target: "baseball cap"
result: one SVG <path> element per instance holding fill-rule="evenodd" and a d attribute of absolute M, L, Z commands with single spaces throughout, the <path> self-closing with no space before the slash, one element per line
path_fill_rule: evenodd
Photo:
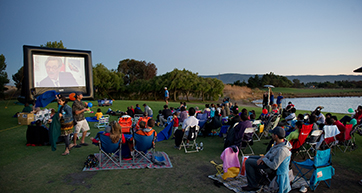
<path fill-rule="evenodd" d="M 279 127 L 273 128 L 275 129 L 268 131 L 271 133 L 276 135 L 280 138 L 284 138 L 285 136 L 285 130 L 281 127 L 277 126 Z"/>

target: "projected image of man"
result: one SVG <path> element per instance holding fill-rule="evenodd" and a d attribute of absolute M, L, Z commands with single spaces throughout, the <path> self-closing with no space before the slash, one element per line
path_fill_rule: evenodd
<path fill-rule="evenodd" d="M 48 57 L 45 63 L 46 71 L 48 76 L 41 81 L 39 86 L 42 87 L 61 87 L 74 86 L 78 86 L 77 82 L 73 76 L 70 72 L 61 72 L 62 62 L 62 60 L 58 57 Z"/>

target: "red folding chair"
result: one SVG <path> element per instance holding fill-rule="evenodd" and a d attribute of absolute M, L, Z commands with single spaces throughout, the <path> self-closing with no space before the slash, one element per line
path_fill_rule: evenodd
<path fill-rule="evenodd" d="M 346 129 L 344 133 L 343 134 L 343 139 L 339 141 L 339 145 L 336 146 L 343 152 L 346 152 L 349 148 L 351 152 L 353 150 L 352 145 L 353 141 L 352 143 L 352 138 L 351 133 L 353 126 L 352 124 L 348 124 L 344 127 L 346 127 Z"/>
<path fill-rule="evenodd" d="M 307 151 L 307 149 L 302 145 L 304 144 L 306 140 L 313 128 L 313 124 L 309 124 L 311 125 L 303 125 L 299 132 L 299 135 L 297 140 L 290 141 L 290 142 L 292 146 L 292 153 L 297 152 L 297 155 L 303 152 L 306 153 Z"/>

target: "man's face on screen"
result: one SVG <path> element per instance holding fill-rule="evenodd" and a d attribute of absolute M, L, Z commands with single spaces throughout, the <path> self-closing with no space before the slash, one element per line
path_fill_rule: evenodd
<path fill-rule="evenodd" d="M 60 66 L 61 67 L 56 60 L 50 60 L 46 65 L 46 69 L 47 73 L 50 78 L 56 80 L 54 79 L 58 79 L 59 74 L 60 70 Z"/>

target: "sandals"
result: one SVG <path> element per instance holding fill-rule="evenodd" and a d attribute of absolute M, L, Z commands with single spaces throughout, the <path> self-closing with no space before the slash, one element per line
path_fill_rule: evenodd
<path fill-rule="evenodd" d="M 66 156 L 69 155 L 70 152 L 64 153 L 66 152 L 62 153 L 62 156 Z"/>

